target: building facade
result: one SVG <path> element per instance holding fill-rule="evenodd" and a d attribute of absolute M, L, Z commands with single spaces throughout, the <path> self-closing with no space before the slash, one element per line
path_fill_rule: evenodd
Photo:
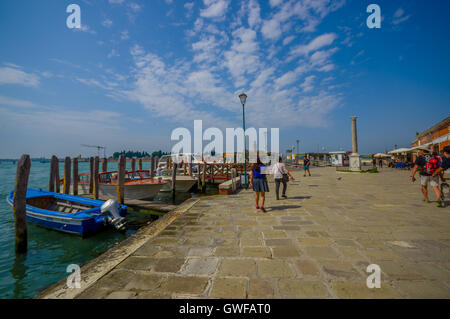
<path fill-rule="evenodd" d="M 415 147 L 423 145 L 430 145 L 434 151 L 440 153 L 444 147 L 450 145 L 450 116 L 428 129 L 417 135 L 416 140 L 412 142 L 412 147 Z"/>

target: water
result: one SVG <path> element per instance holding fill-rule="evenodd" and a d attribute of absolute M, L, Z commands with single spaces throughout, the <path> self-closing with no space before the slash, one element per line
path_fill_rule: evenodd
<path fill-rule="evenodd" d="M 141 226 L 157 218 L 147 212 L 139 212 L 128 209 L 127 221 L 130 226 L 126 233 L 121 233 L 111 229 L 96 234 L 88 238 L 83 239 L 79 237 L 50 230 L 28 223 L 28 251 L 26 255 L 16 257 L 14 249 L 14 220 L 11 207 L 6 203 L 6 197 L 14 187 L 16 171 L 16 165 L 9 162 L 2 162 L 0 166 L 0 292 L 0 298 L 31 298 L 47 287 L 67 276 L 66 269 L 69 264 L 77 264 L 81 266 L 92 260 L 113 246 L 119 243 L 132 234 Z M 48 189 L 49 171 L 49 163 L 32 162 L 28 188 Z M 79 163 L 79 173 L 85 173 L 89 172 L 89 163 Z M 190 195 L 177 195 L 177 202 L 181 201 Z M 108 168 L 113 171 L 116 167 L 116 163 L 108 163 Z M 63 163 L 59 163 L 61 177 L 63 172 Z"/>

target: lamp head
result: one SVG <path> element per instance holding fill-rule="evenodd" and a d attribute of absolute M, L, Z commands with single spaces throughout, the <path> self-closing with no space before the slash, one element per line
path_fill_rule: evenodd
<path fill-rule="evenodd" d="M 247 97 L 248 96 L 244 93 L 241 93 L 239 96 L 240 100 L 242 105 L 245 105 Z"/>

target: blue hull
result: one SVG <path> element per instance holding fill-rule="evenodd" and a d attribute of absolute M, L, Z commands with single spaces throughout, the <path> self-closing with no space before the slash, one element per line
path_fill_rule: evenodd
<path fill-rule="evenodd" d="M 94 233 L 108 227 L 105 218 L 101 213 L 100 208 L 104 201 L 95 200 L 76 196 L 50 192 L 39 190 L 27 189 L 27 203 L 26 207 L 27 217 L 27 221 L 43 227 L 63 232 L 84 236 Z M 83 206 L 88 205 L 85 210 L 74 213 L 68 213 L 45 209 L 28 204 L 30 200 L 35 201 L 40 199 L 68 201 Z M 125 217 L 127 210 L 126 205 L 121 205 L 120 210 L 120 216 Z M 12 207 L 14 194 L 12 190 L 7 198 L 7 201 Z"/>

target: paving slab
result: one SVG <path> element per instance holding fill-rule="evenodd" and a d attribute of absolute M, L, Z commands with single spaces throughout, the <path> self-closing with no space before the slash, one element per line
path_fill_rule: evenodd
<path fill-rule="evenodd" d="M 252 190 L 243 190 L 231 196 L 202 196 L 187 209 L 178 212 L 160 233 L 136 244 L 119 262 L 105 266 L 102 276 L 82 289 L 75 298 L 319 298 L 450 298 L 450 207 L 442 208 L 423 203 L 419 185 L 410 182 L 408 171 L 385 168 L 376 174 L 339 173 L 333 168 L 313 168 L 312 176 L 303 177 L 302 172 L 292 171 L 296 181 L 288 183 L 287 199 L 275 200 L 273 179 L 269 176 L 269 187 L 272 191 L 266 195 L 267 213 L 255 209 Z M 367 288 L 367 267 L 371 263 L 381 267 L 381 288 Z M 436 199 L 430 190 L 431 201 Z M 86 273 L 82 267 L 82 279 Z"/>

